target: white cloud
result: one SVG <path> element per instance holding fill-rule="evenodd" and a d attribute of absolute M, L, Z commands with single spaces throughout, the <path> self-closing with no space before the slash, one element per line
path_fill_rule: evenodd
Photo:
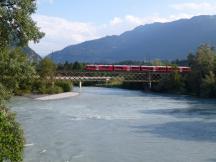
<path fill-rule="evenodd" d="M 128 23 L 135 24 L 143 24 L 144 19 L 142 18 L 136 17 L 132 15 L 127 15 L 126 17 L 125 15 L 125 19 Z"/>
<path fill-rule="evenodd" d="M 112 24 L 116 24 L 115 25 L 115 31 L 117 31 L 119 27 L 120 28 L 124 27 L 128 29 L 126 30 L 129 30 L 137 26 L 142 25 L 148 24 L 156 22 L 162 22 L 160 23 L 168 22 L 184 18 L 190 18 L 194 16 L 195 15 L 187 14 L 183 14 L 171 15 L 167 17 L 162 17 L 158 14 L 156 14 L 152 16 L 143 17 L 139 17 L 132 15 L 127 15 L 123 17 L 114 18 L 111 22 L 111 27 L 113 27 L 114 25 Z M 111 28 L 110 27 L 106 25 L 106 29 L 107 27 Z M 125 30 L 121 30 L 122 33 Z M 117 34 L 119 34 L 118 32 Z"/>
<path fill-rule="evenodd" d="M 99 38 L 108 35 L 115 35 L 123 33 L 125 31 L 130 30 L 140 25 L 143 25 L 155 22 L 168 22 L 176 20 L 182 18 L 191 18 L 194 14 L 183 14 L 171 15 L 167 17 L 162 17 L 158 14 L 154 14 L 156 15 L 145 17 L 139 17 L 132 15 L 127 15 L 123 17 L 115 17 L 110 21 L 104 24 L 97 24 L 82 22 L 71 21 L 61 18 L 57 17 L 53 17 L 41 15 L 34 15 L 33 18 L 37 23 L 37 25 L 42 29 L 40 30 L 46 33 L 45 39 L 44 37 L 39 44 L 35 44 L 31 43 L 30 46 L 37 52 L 43 56 L 52 52 L 53 51 L 60 50 L 69 45 L 76 44 L 84 41 Z"/>
<path fill-rule="evenodd" d="M 38 5 L 39 4 L 46 3 L 53 4 L 54 2 L 54 0 L 37 0 Z"/>
<path fill-rule="evenodd" d="M 33 18 L 37 23 L 37 24 L 41 29 L 45 34 L 46 32 L 45 38 L 42 39 L 40 43 L 35 45 L 31 43 L 31 47 L 32 47 L 41 53 L 42 55 L 50 53 L 52 51 L 58 50 L 68 45 L 78 43 L 89 39 L 93 39 L 96 38 L 95 29 L 95 27 L 89 23 L 75 22 L 69 21 L 65 19 L 56 17 L 45 16 L 41 15 L 37 15 L 33 16 Z"/>
<path fill-rule="evenodd" d="M 113 18 L 110 22 L 111 27 L 112 26 L 116 26 L 122 23 L 123 21 L 120 17 L 117 17 Z"/>
<path fill-rule="evenodd" d="M 216 3 L 211 3 L 204 2 L 200 3 L 183 3 L 173 4 L 169 6 L 177 10 L 194 10 L 198 11 L 196 10 L 201 11 L 215 11 L 216 9 Z"/>

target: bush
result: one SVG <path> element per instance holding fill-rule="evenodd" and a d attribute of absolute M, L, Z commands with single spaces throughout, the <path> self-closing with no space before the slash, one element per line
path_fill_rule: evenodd
<path fill-rule="evenodd" d="M 63 89 L 61 87 L 54 85 L 55 86 L 47 87 L 46 92 L 48 94 L 56 94 L 64 92 L 63 91 Z"/>
<path fill-rule="evenodd" d="M 212 72 L 211 72 L 207 75 L 206 75 L 204 79 L 202 79 L 201 89 L 200 92 L 200 96 L 203 97 L 212 98 L 216 97 L 216 77 L 214 73 Z"/>
<path fill-rule="evenodd" d="M 15 116 L 15 114 L 10 112 L 8 109 L 3 106 L 0 106 L 0 160 L 1 162 L 4 161 L 19 162 L 23 160 L 24 142 L 23 132 L 20 126 L 16 121 Z"/>
<path fill-rule="evenodd" d="M 20 90 L 22 89 L 19 89 L 15 90 L 14 94 L 17 96 L 22 96 L 26 94 L 30 94 L 31 93 L 31 89 L 24 89 Z"/>
<path fill-rule="evenodd" d="M 32 92 L 42 94 L 55 94 L 65 92 L 70 92 L 72 89 L 72 83 L 68 81 L 58 81 L 55 83 L 47 82 L 39 80 L 38 80 L 36 81 L 35 81 L 32 88 Z"/>
<path fill-rule="evenodd" d="M 57 86 L 62 88 L 64 92 L 70 92 L 72 90 L 73 86 L 71 82 L 69 81 L 58 81 L 55 83 Z"/>
<path fill-rule="evenodd" d="M 64 92 L 62 91 L 64 90 L 60 87 L 55 85 L 53 86 L 48 86 L 44 85 L 38 89 L 38 93 L 43 94 L 56 94 Z"/>
<path fill-rule="evenodd" d="M 11 95 L 12 95 L 10 91 L 6 89 L 7 88 L 0 83 L 0 105 L 4 104 L 5 100 L 6 100 L 10 99 Z"/>
<path fill-rule="evenodd" d="M 45 88 L 45 83 L 44 83 L 40 80 L 36 80 L 33 82 L 32 89 L 33 94 L 34 93 L 38 93 L 39 91 L 39 89 L 43 88 L 41 89 Z"/>
<path fill-rule="evenodd" d="M 173 92 L 182 93 L 186 90 L 184 90 L 184 85 L 185 87 L 183 79 L 179 73 L 175 72 L 169 75 L 170 76 L 163 77 L 157 85 L 153 87 L 153 90 L 157 92 Z"/>

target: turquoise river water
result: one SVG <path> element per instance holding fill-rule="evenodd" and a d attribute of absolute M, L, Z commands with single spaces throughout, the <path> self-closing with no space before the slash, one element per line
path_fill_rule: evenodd
<path fill-rule="evenodd" d="M 190 97 L 170 95 L 145 93 L 137 91 L 124 90 L 120 89 L 113 89 L 84 87 L 80 95 L 75 97 L 52 101 L 37 101 L 29 98 L 19 97 L 14 98 L 9 105 L 17 114 L 17 119 L 22 125 L 24 129 L 26 141 L 25 154 L 25 162 L 216 162 L 216 100 L 195 99 Z"/>

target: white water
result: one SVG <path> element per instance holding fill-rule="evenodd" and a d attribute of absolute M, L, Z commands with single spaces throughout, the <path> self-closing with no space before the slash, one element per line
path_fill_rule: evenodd
<path fill-rule="evenodd" d="M 22 123 L 27 141 L 25 149 L 25 162 L 31 162 L 103 162 L 186 162 L 211 162 L 216 161 L 216 101 L 195 99 L 189 97 L 154 94 L 148 94 L 141 92 L 116 89 L 94 88 L 87 88 L 83 87 L 81 95 L 72 98 L 50 101 L 36 101 L 31 99 L 19 97 L 13 99 L 11 104 L 12 110 L 16 111 L 18 120 Z"/>

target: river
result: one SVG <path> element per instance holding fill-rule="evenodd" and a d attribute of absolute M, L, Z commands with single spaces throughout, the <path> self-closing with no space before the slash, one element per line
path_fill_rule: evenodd
<path fill-rule="evenodd" d="M 132 91 L 128 90 L 99 88 L 84 87 L 80 95 L 75 97 L 52 101 L 37 101 L 32 99 L 21 97 L 14 97 L 9 105 L 17 114 L 17 119 L 22 125 L 24 129 L 26 141 L 25 156 L 25 162 L 216 162 L 216 100 L 195 99 L 190 97 L 184 96 L 145 93 L 138 91 Z"/>

